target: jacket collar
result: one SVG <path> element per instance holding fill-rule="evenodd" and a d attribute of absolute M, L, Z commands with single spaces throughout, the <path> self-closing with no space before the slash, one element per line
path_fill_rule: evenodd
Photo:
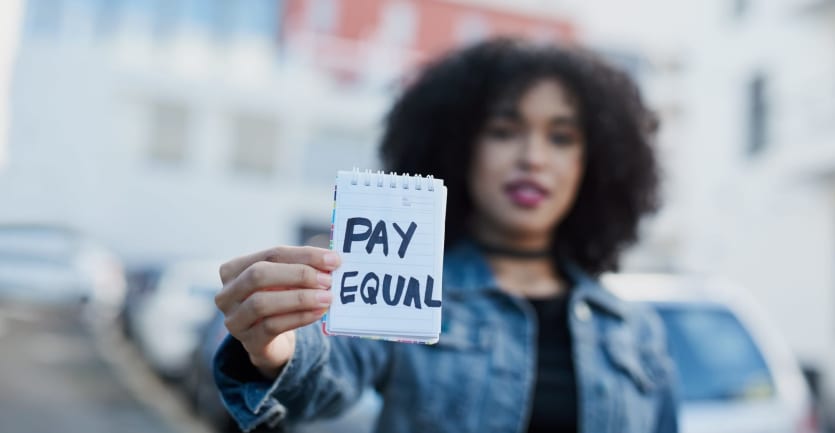
<path fill-rule="evenodd" d="M 501 292 L 494 275 L 482 253 L 472 241 L 465 239 L 457 242 L 451 249 L 446 251 L 444 261 L 444 289 L 458 294 L 485 292 Z M 571 260 L 566 258 L 560 258 L 560 265 L 567 278 L 573 282 L 571 293 L 572 300 L 581 299 L 602 310 L 622 319 L 627 315 L 625 303 L 600 285 L 600 283 Z"/>

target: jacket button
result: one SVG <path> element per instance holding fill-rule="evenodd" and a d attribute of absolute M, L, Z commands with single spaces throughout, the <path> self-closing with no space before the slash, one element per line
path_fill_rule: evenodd
<path fill-rule="evenodd" d="M 587 303 L 583 301 L 578 301 L 574 306 L 573 312 L 577 319 L 584 322 L 589 320 L 591 318 L 592 314 L 591 310 Z"/>

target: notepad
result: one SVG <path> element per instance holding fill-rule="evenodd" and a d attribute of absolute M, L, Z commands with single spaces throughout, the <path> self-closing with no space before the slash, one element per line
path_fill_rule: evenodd
<path fill-rule="evenodd" d="M 447 190 L 441 179 L 356 170 L 338 172 L 335 184 L 330 247 L 341 255 L 342 264 L 333 274 L 332 303 L 323 320 L 323 331 L 329 335 L 355 336 L 404 342 L 432 344 L 438 341 L 441 329 L 443 249 Z"/>

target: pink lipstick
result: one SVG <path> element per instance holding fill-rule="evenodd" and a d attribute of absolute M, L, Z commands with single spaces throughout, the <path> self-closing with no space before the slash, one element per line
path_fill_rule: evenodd
<path fill-rule="evenodd" d="M 534 181 L 524 179 L 522 180 L 513 181 L 505 185 L 505 192 L 512 203 L 520 207 L 527 208 L 533 208 L 537 206 L 548 197 L 549 193 L 546 189 Z"/>

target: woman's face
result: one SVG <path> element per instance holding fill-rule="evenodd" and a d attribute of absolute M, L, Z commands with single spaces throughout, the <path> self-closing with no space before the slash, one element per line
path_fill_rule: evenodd
<path fill-rule="evenodd" d="M 572 94 L 556 79 L 545 79 L 533 83 L 515 103 L 499 104 L 490 114 L 475 146 L 475 153 L 468 180 L 470 194 L 474 203 L 473 230 L 480 240 L 498 242 L 505 245 L 547 247 L 551 233 L 571 208 L 582 178 L 584 163 L 584 141 L 577 106 Z"/>

